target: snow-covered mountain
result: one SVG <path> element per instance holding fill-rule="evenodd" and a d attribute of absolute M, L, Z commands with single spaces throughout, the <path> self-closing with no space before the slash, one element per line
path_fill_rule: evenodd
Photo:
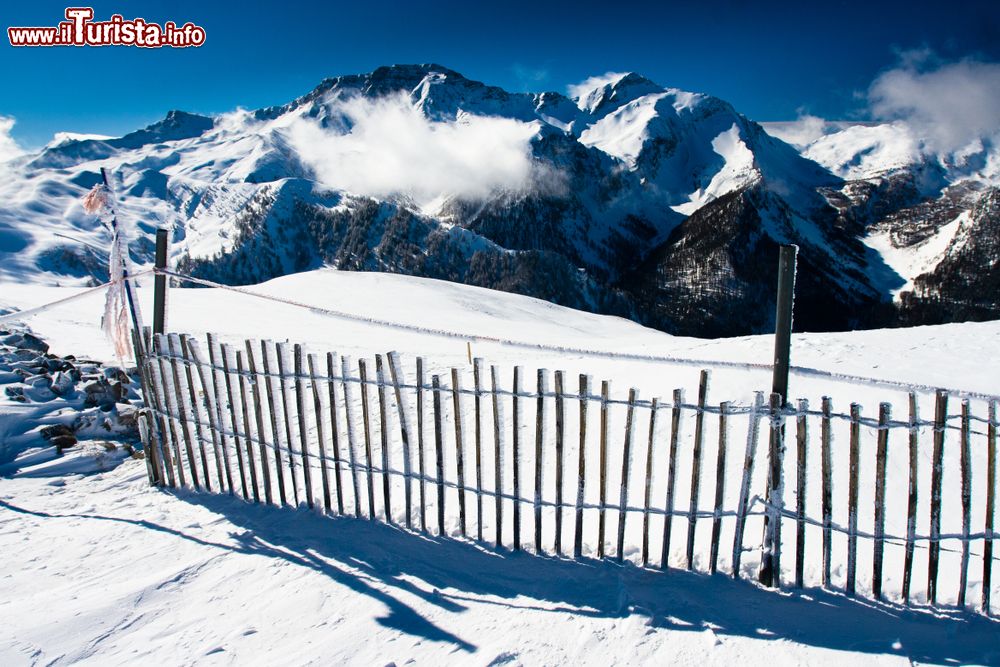
<path fill-rule="evenodd" d="M 809 145 L 792 147 L 714 96 L 665 88 L 635 73 L 596 77 L 575 89 L 572 99 L 558 93 L 512 93 L 471 80 L 437 64 L 382 67 L 368 74 L 335 77 L 287 105 L 207 117 L 174 110 L 158 123 L 119 138 L 62 135 L 40 151 L 10 161 L 0 193 L 0 278 L 49 283 L 82 283 L 104 280 L 107 231 L 78 204 L 103 167 L 113 170 L 123 220 L 132 227 L 132 252 L 140 263 L 150 262 L 152 229 L 172 228 L 172 259 L 183 271 L 227 283 L 251 283 L 323 265 L 419 275 L 522 293 L 585 310 L 623 315 L 666 330 L 703 335 L 730 335 L 768 329 L 773 314 L 774 259 L 778 243 L 799 243 L 801 264 L 797 326 L 806 329 L 833 329 L 908 321 L 991 316 L 994 301 L 974 312 L 928 308 L 924 302 L 976 288 L 997 266 L 980 251 L 982 234 L 996 233 L 995 192 L 987 177 L 995 162 L 971 154 L 962 165 L 934 163 L 895 126 L 837 126 Z"/>

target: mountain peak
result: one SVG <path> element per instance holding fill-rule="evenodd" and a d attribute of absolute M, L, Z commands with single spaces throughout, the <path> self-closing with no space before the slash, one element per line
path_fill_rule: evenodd
<path fill-rule="evenodd" d="M 591 77 L 579 84 L 570 87 L 569 93 L 581 110 L 599 116 L 604 115 L 638 98 L 651 93 L 663 92 L 664 88 L 635 72 L 621 73 L 610 72 L 603 75 Z"/>

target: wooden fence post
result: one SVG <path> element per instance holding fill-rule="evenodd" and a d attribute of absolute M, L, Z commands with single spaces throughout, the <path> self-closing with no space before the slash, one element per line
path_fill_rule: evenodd
<path fill-rule="evenodd" d="M 222 433 L 221 420 L 216 420 L 219 413 L 217 392 L 214 384 L 214 369 L 209 375 L 213 380 L 210 386 L 206 379 L 206 375 L 204 371 L 204 364 L 200 354 L 198 340 L 185 337 L 181 340 L 188 349 L 188 353 L 195 366 L 205 399 L 209 428 L 212 441 L 217 478 L 220 490 L 225 491 L 229 472 L 227 463 L 224 477 L 223 469 L 224 459 L 220 452 L 220 445 L 219 440 L 224 437 Z M 230 485 L 229 492 L 232 493 L 231 480 L 229 478 Z"/>
<path fill-rule="evenodd" d="M 562 556 L 563 504 L 564 447 L 564 405 L 563 394 L 564 390 L 563 381 L 563 371 L 555 371 L 555 391 L 556 449 L 556 468 L 555 472 L 556 480 L 555 536 L 554 549 L 557 555 Z"/>
<path fill-rule="evenodd" d="M 405 522 L 408 529 L 412 529 L 412 499 L 411 480 L 412 470 L 409 434 L 410 430 L 401 390 L 402 378 L 402 367 L 399 361 L 398 352 L 388 352 L 387 357 L 396 401 L 400 430 L 404 468 L 404 497 L 406 518 Z"/>
<path fill-rule="evenodd" d="M 295 462 L 289 404 L 289 398 L 287 390 L 287 377 L 285 360 L 287 356 L 287 343 L 277 343 L 275 347 L 277 365 L 278 369 L 285 437 L 288 448 L 287 457 L 295 505 L 299 506 L 299 496 L 298 483 L 295 471 Z"/>
<path fill-rule="evenodd" d="M 960 579 L 958 598 L 958 606 L 965 608 L 970 554 L 971 513 L 971 472 L 970 431 L 970 405 L 968 399 L 963 399 L 961 407 L 961 429 L 960 452 L 961 481 L 962 519 L 962 545 Z"/>
<path fill-rule="evenodd" d="M 165 333 L 167 286 L 167 275 L 155 274 L 154 279 L 154 294 L 153 335 Z M 155 254 L 154 265 L 156 269 L 166 269 L 168 260 L 168 230 L 161 228 L 157 228 L 155 238 Z"/>
<path fill-rule="evenodd" d="M 590 378 L 585 374 L 579 374 L 579 440 L 577 490 L 575 508 L 574 547 L 574 558 L 580 558 L 582 554 L 583 514 L 583 507 L 585 495 L 586 471 L 586 455 L 587 412 L 589 396 L 589 384 Z"/>
<path fill-rule="evenodd" d="M 909 604 L 911 586 L 918 499 L 918 487 L 917 483 L 918 465 L 918 440 L 919 436 L 918 417 L 918 406 L 915 393 L 909 392 L 909 436 L 908 440 L 909 448 L 909 468 L 907 515 L 907 524 L 902 587 L 902 597 L 905 604 Z"/>
<path fill-rule="evenodd" d="M 344 514 L 342 468 L 343 460 L 341 454 L 339 439 L 339 430 L 336 404 L 335 379 L 335 362 L 333 353 L 327 352 L 327 383 L 333 451 L 335 487 L 336 491 L 338 516 Z"/>
<path fill-rule="evenodd" d="M 513 549 L 518 552 L 521 547 L 521 516 L 522 512 L 520 490 L 520 460 L 519 451 L 520 439 L 519 435 L 520 427 L 520 411 L 519 407 L 520 381 L 520 366 L 515 366 L 513 371 L 512 420 L 512 440 L 514 509 L 513 520 Z"/>
<path fill-rule="evenodd" d="M 856 587 L 858 507 L 859 481 L 859 451 L 861 406 L 853 402 L 850 407 L 850 437 L 849 470 L 848 515 L 848 552 L 846 592 L 850 595 L 854 596 Z"/>
<path fill-rule="evenodd" d="M 876 457 L 876 480 L 874 518 L 874 544 L 872 590 L 876 600 L 882 600 L 882 589 L 886 500 L 885 496 L 886 488 L 886 472 L 888 449 L 888 431 L 891 418 L 891 406 L 884 402 L 879 405 L 879 418 Z"/>
<path fill-rule="evenodd" d="M 684 398 L 683 389 L 674 389 L 673 396 L 670 449 L 669 449 L 667 487 L 665 509 L 665 517 L 661 555 L 661 569 L 666 570 L 669 566 L 669 559 L 674 509 L 674 490 L 676 475 L 676 461 L 679 443 L 681 412 Z"/>
<path fill-rule="evenodd" d="M 719 410 L 719 433 L 716 472 L 716 481 L 714 505 L 714 513 L 710 551 L 710 573 L 715 574 L 717 570 L 721 524 L 721 515 L 724 498 L 725 488 L 727 448 L 728 415 L 730 408 L 729 401 L 720 403 Z"/>
<path fill-rule="evenodd" d="M 494 480 L 495 502 L 495 543 L 498 548 L 503 546 L 503 475 L 504 463 L 502 434 L 503 430 L 501 426 L 502 422 L 500 410 L 498 370 L 495 365 L 491 365 L 491 393 L 493 413 L 494 445 Z"/>
<path fill-rule="evenodd" d="M 659 407 L 658 399 L 654 397 L 651 402 L 651 407 L 646 456 L 644 503 L 642 538 L 641 560 L 644 567 L 649 564 L 649 539 L 651 496 L 651 485 L 653 465 L 653 457 L 657 419 L 657 415 Z"/>
<path fill-rule="evenodd" d="M 932 463 L 932 473 L 930 507 L 930 542 L 928 546 L 928 599 L 931 605 L 935 605 L 937 601 L 937 583 L 940 547 L 941 503 L 943 467 L 943 448 L 946 425 L 948 396 L 945 391 L 939 389 L 936 393 L 936 398 Z"/>
<path fill-rule="evenodd" d="M 748 508 L 752 474 L 759 436 L 759 422 L 763 409 L 763 392 L 756 392 L 753 407 L 749 416 L 744 462 L 733 543 L 732 576 L 737 579 L 740 575 L 740 570 L 743 548 L 743 539 Z"/>
<path fill-rule="evenodd" d="M 546 369 L 537 369 L 537 397 L 535 418 L 536 424 L 534 499 L 534 519 L 535 549 L 538 554 L 543 554 L 542 539 L 542 499 L 543 495 L 544 471 L 543 459 L 544 449 L 545 404 L 544 395 L 546 388 Z"/>
<path fill-rule="evenodd" d="M 797 530 L 796 537 L 796 552 L 795 575 L 796 587 L 800 588 L 804 587 L 804 568 L 806 513 L 806 469 L 808 442 L 808 433 L 807 414 L 809 407 L 808 401 L 803 399 L 798 402 L 797 429 L 797 446 L 796 469 L 797 474 L 796 501 Z"/>
<path fill-rule="evenodd" d="M 784 445 L 784 418 L 782 414 L 783 398 L 779 393 L 772 393 L 770 400 L 770 417 L 771 421 L 769 443 L 767 497 L 766 495 L 767 510 L 764 516 L 764 537 L 759 580 L 764 586 L 781 588 L 780 556 L 781 552 L 781 525 L 783 506 L 783 476 L 782 464 Z"/>
<path fill-rule="evenodd" d="M 383 359 L 381 355 L 376 355 L 376 369 L 377 393 L 379 404 L 379 423 L 382 469 L 383 497 L 385 517 L 386 523 L 392 525 L 394 521 L 392 515 L 389 440 L 389 428 L 386 401 L 386 382 Z"/>
<path fill-rule="evenodd" d="M 597 556 L 600 560 L 605 554 L 606 498 L 607 458 L 608 420 L 608 406 L 610 390 L 610 382 L 606 380 L 602 382 L 600 437 L 599 462 L 599 507 L 598 551 Z"/>
<path fill-rule="evenodd" d="M 482 469 L 482 398 L 481 373 L 482 359 L 477 357 L 473 361 L 474 399 L 474 435 L 475 457 L 476 486 L 477 520 L 477 540 L 483 542 L 483 496 Z"/>
<path fill-rule="evenodd" d="M 280 505 L 288 505 L 281 454 L 282 445 L 281 434 L 277 424 L 277 415 L 273 382 L 270 366 L 268 350 L 269 346 L 267 341 L 260 340 L 260 348 L 263 372 L 265 377 L 265 385 L 272 439 L 274 443 L 274 450 L 273 454 Z M 288 449 L 287 442 L 283 448 Z"/>
<path fill-rule="evenodd" d="M 359 477 L 361 473 L 357 461 L 355 429 L 355 420 L 352 416 L 352 397 L 350 389 L 350 361 L 348 357 L 341 355 L 341 385 L 344 398 L 345 426 L 348 441 L 347 443 L 350 472 L 354 502 L 354 514 L 356 518 L 361 518 L 361 502 Z"/>
<path fill-rule="evenodd" d="M 373 522 L 376 518 L 373 474 L 373 462 L 370 421 L 368 384 L 367 371 L 367 364 L 365 359 L 359 357 L 358 363 L 362 409 L 362 416 L 365 453 L 365 463 L 366 485 L 368 497 L 368 519 Z"/>
<path fill-rule="evenodd" d="M 226 485 L 230 494 L 235 496 L 235 488 L 232 475 L 226 435 L 223 407 L 223 398 L 220 388 L 218 374 L 218 367 L 215 357 L 215 342 L 212 334 L 207 334 L 207 341 L 212 391 L 211 395 L 214 399 L 216 416 L 216 422 L 219 428 L 219 436 L 222 453 L 222 462 L 226 479 Z"/>
<path fill-rule="evenodd" d="M 175 346 L 176 337 L 163 335 L 161 340 L 165 341 L 170 359 L 169 361 L 173 380 L 174 394 L 174 400 L 178 411 L 177 415 L 184 441 L 188 464 L 193 485 L 196 490 L 200 490 L 200 483 L 189 424 L 187 410 L 185 406 L 185 394 L 183 390 L 178 366 L 179 344 Z"/>
<path fill-rule="evenodd" d="M 252 343 L 249 339 L 245 341 L 252 394 L 257 434 L 258 444 L 262 476 L 265 494 L 266 504 L 273 504 L 272 484 L 267 460 L 261 397 L 260 388 L 260 377 L 257 372 Z M 277 443 L 273 444 L 277 448 Z"/>
<path fill-rule="evenodd" d="M 690 489 L 688 519 L 687 547 L 686 551 L 687 567 L 689 571 L 694 569 L 694 552 L 701 476 L 702 470 L 702 452 L 704 436 L 704 419 L 709 379 L 709 371 L 703 369 L 700 374 L 698 401 L 695 424 L 695 431 L 692 458 L 691 485 Z"/>
<path fill-rule="evenodd" d="M 782 399 L 782 407 L 787 399 L 791 337 L 793 318 L 794 290 L 796 274 L 796 259 L 798 247 L 794 245 L 782 245 L 779 250 L 779 262 L 776 307 L 776 322 L 772 392 L 780 395 Z"/>
<path fill-rule="evenodd" d="M 300 344 L 295 344 L 293 349 L 294 355 L 294 361 L 295 387 L 297 418 L 299 429 L 299 442 L 305 494 L 308 508 L 313 509 L 314 503 L 311 481 L 311 471 L 308 456 L 308 444 L 305 414 L 305 392 L 303 378 L 302 348 Z"/>
<path fill-rule="evenodd" d="M 463 415 L 460 395 L 461 391 L 460 378 L 457 368 L 451 368 L 453 407 L 453 415 L 455 435 L 456 457 L 456 465 L 460 522 L 460 533 L 462 537 L 467 537 L 466 492 L 464 451 L 465 447 L 463 433 Z"/>
<path fill-rule="evenodd" d="M 623 445 L 622 462 L 622 470 L 620 486 L 618 533 L 616 552 L 616 558 L 619 563 L 623 562 L 624 553 L 624 542 L 626 523 L 629 482 L 632 459 L 632 449 L 634 414 L 638 393 L 635 388 L 631 388 L 629 394 L 626 421 L 626 427 Z"/>
<path fill-rule="evenodd" d="M 235 350 L 237 369 L 237 381 L 239 385 L 239 390 L 241 413 L 243 420 L 246 460 L 250 476 L 250 482 L 255 503 L 260 503 L 260 497 L 253 448 L 253 439 L 245 387 L 246 381 L 245 372 L 243 364 L 243 356 L 240 350 Z"/>
<path fill-rule="evenodd" d="M 432 393 L 434 423 L 437 479 L 437 498 L 438 532 L 440 536 L 445 536 L 445 500 L 443 443 L 442 424 L 440 379 L 438 375 L 432 375 Z"/>
<path fill-rule="evenodd" d="M 831 426 L 832 410 L 832 399 L 825 395 L 822 399 L 821 443 L 821 505 L 823 532 L 823 555 L 822 582 L 823 586 L 829 588 L 831 584 L 832 554 L 832 430 Z"/>
<path fill-rule="evenodd" d="M 324 442 L 323 415 L 321 396 L 316 368 L 315 355 L 309 354 L 307 359 L 314 402 L 314 413 L 317 432 L 317 451 L 320 462 L 323 501 L 324 511 L 328 514 L 332 512 L 332 503 L 329 482 L 329 473 Z"/>
<path fill-rule="evenodd" d="M 205 435 L 202 428 L 201 405 L 197 397 L 197 391 L 194 383 L 192 367 L 195 363 L 189 349 L 187 336 L 183 334 L 177 337 L 179 350 L 184 362 L 186 384 L 188 391 L 189 403 L 195 428 L 198 451 L 202 465 L 203 478 L 206 490 L 211 492 L 210 470 L 205 447 Z"/>
<path fill-rule="evenodd" d="M 988 615 L 992 612 L 990 604 L 994 539 L 994 526 L 996 469 L 997 411 L 997 402 L 992 399 L 989 403 L 987 439 L 986 502 L 985 518 L 982 587 L 982 601 L 981 608 L 983 613 Z"/>
<path fill-rule="evenodd" d="M 419 492 L 421 531 L 427 532 L 426 509 L 426 490 L 427 478 L 425 472 L 424 433 L 424 372 L 423 357 L 417 357 L 416 362 L 417 404 L 417 436 L 418 458 L 418 472 L 420 477 Z"/>

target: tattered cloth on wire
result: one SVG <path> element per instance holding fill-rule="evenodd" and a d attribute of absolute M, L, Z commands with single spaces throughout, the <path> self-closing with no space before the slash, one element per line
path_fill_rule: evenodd
<path fill-rule="evenodd" d="M 114 348 L 119 361 L 130 358 L 132 353 L 129 329 L 129 320 L 125 281 L 123 278 L 127 260 L 124 250 L 124 246 L 117 225 L 107 223 L 112 235 L 109 256 L 109 274 L 111 281 L 107 291 L 104 312 L 102 318 L 102 328 Z M 82 201 L 83 209 L 88 213 L 101 217 L 114 216 L 111 194 L 103 184 L 96 184 L 85 196 Z"/>

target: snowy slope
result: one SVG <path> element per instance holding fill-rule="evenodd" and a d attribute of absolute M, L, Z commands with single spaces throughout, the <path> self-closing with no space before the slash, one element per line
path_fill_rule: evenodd
<path fill-rule="evenodd" d="M 5 663 L 94 662 L 117 665 L 142 659 L 184 663 L 305 663 L 572 664 L 709 663 L 843 664 L 846 660 L 880 664 L 996 663 L 996 622 L 972 615 L 915 611 L 861 603 L 818 590 L 778 595 L 723 576 L 648 573 L 629 567 L 498 553 L 468 544 L 421 537 L 352 519 L 323 520 L 306 512 L 253 507 L 231 498 L 149 490 L 142 461 L 129 461 L 106 473 L 77 475 L 72 463 L 81 452 L 57 467 L 47 464 L 26 469 L 0 486 L 1 543 L 8 556 L 7 603 L 0 606 L 0 654 Z M 410 324 L 466 331 L 476 353 L 508 373 L 511 366 L 559 368 L 611 379 L 616 395 L 633 385 L 645 396 L 664 395 L 678 385 L 693 391 L 699 369 L 713 360 L 735 365 L 714 368 L 710 400 L 748 401 L 753 391 L 769 386 L 769 373 L 750 364 L 770 361 L 771 336 L 711 341 L 671 337 L 624 320 L 572 311 L 538 300 L 447 283 L 382 274 L 321 271 L 289 276 L 252 288 L 262 293 Z M 311 350 L 359 355 L 397 348 L 407 360 L 426 354 L 430 373 L 465 364 L 465 342 L 373 327 L 221 290 L 173 289 L 168 327 L 179 332 L 216 331 L 235 343 L 247 335 L 306 342 Z M 1000 366 L 977 352 L 999 332 L 996 322 L 898 330 L 795 336 L 793 362 L 802 367 L 992 393 Z M 99 294 L 32 318 L 33 329 L 52 343 L 54 353 L 112 357 L 97 328 Z M 800 369 L 792 377 L 792 395 L 813 398 L 830 394 L 838 407 L 858 399 L 868 415 L 879 399 L 892 400 L 902 412 L 906 393 L 877 383 L 855 384 Z M 0 308 L 24 307 L 71 293 L 71 288 L 3 284 L 0 288 Z M 517 348 L 475 339 L 475 335 L 606 351 L 609 356 Z M 629 360 L 610 356 L 621 353 L 701 358 L 690 364 Z M 959 488 L 953 467 L 946 467 L 948 488 Z M 845 436 L 838 429 L 837 475 Z M 892 465 L 892 503 L 897 498 L 896 465 Z M 895 575 L 897 554 L 890 550 L 887 568 Z M 946 530 L 958 518 L 952 507 L 946 514 Z M 928 415 L 930 396 L 921 392 L 921 409 Z M 15 406 L 2 401 L 0 411 L 9 415 Z M 148 313 L 150 289 L 140 290 Z"/>

